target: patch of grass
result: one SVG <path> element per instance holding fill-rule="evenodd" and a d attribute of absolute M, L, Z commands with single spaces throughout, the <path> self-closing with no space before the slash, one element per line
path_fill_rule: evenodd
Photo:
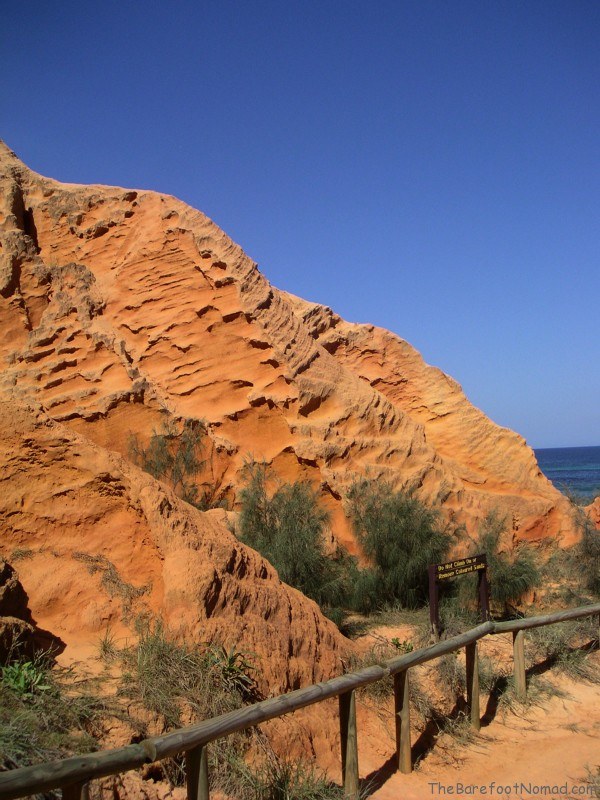
<path fill-rule="evenodd" d="M 0 764 L 2 769 L 12 769 L 94 750 L 106 719 L 116 713 L 114 708 L 98 694 L 96 681 L 76 677 L 72 669 L 51 668 L 51 662 L 44 656 L 38 656 L 32 661 L 16 661 L 4 666 L 0 683 Z"/>
<path fill-rule="evenodd" d="M 526 652 L 533 663 L 543 662 L 575 679 L 598 680 L 598 670 L 587 658 L 587 653 L 581 641 L 587 638 L 584 634 L 588 629 L 589 623 L 585 624 L 582 619 L 581 624 L 577 625 L 571 622 L 559 623 L 535 628 L 527 632 L 526 643 Z"/>
<path fill-rule="evenodd" d="M 541 570 L 544 589 L 543 597 L 546 604 L 558 603 L 562 606 L 578 606 L 593 602 L 600 596 L 600 532 L 595 529 L 589 518 L 581 508 L 573 506 L 574 522 L 582 537 L 578 543 L 568 548 L 563 548 L 557 543 L 552 541 L 545 543 L 546 560 Z"/>
<path fill-rule="evenodd" d="M 441 655 L 435 662 L 435 669 L 440 683 L 449 695 L 455 697 L 463 696 L 466 691 L 466 672 L 464 664 L 460 661 L 456 652 Z"/>
<path fill-rule="evenodd" d="M 481 692 L 490 694 L 495 691 L 498 685 L 506 685 L 510 667 L 501 667 L 490 658 L 480 653 L 478 657 L 479 671 L 479 684 Z"/>
<path fill-rule="evenodd" d="M 251 673 L 254 669 L 247 656 L 233 649 L 227 650 L 221 646 L 207 645 L 201 648 L 187 646 L 177 642 L 168 635 L 160 621 L 141 620 L 138 625 L 139 640 L 119 652 L 123 673 L 119 695 L 135 701 L 154 717 L 153 728 L 161 733 L 191 722 L 211 718 L 240 707 L 246 702 L 259 699 Z M 247 745 L 250 733 L 239 733 L 213 743 L 210 748 L 210 777 L 217 785 L 225 779 Z M 184 778 L 180 759 L 170 759 L 161 764 L 164 775 L 173 785 L 181 784 Z"/>
<path fill-rule="evenodd" d="M 468 745 L 477 740 L 477 734 L 474 729 L 467 714 L 462 712 L 453 717 L 445 717 L 440 724 L 440 733 L 444 733 L 452 737 L 458 743 L 462 746 Z"/>
<path fill-rule="evenodd" d="M 128 612 L 131 608 L 132 602 L 152 590 L 150 584 L 139 587 L 133 586 L 122 579 L 113 563 L 103 555 L 96 555 L 80 552 L 74 552 L 71 557 L 86 564 L 88 572 L 92 575 L 98 572 L 102 573 L 101 585 L 111 597 L 119 597 L 123 604 L 123 611 Z"/>
<path fill-rule="evenodd" d="M 582 782 L 588 786 L 590 790 L 585 796 L 595 798 L 600 798 L 600 764 L 593 767 L 587 767 L 585 776 L 582 778 Z"/>
<path fill-rule="evenodd" d="M 479 621 L 478 613 L 473 606 L 464 600 L 459 593 L 459 596 L 448 595 L 440 600 L 440 617 L 441 627 L 445 638 L 451 638 L 464 632 L 476 626 Z M 467 575 L 462 580 L 472 577 Z M 470 596 L 475 596 L 473 591 Z M 462 583 L 462 588 L 466 584 Z"/>
<path fill-rule="evenodd" d="M 332 783 L 321 773 L 312 766 L 305 763 L 272 757 L 261 768 L 254 772 L 248 771 L 246 778 L 246 785 L 243 795 L 243 800 L 343 800 L 344 793 L 342 788 Z"/>
<path fill-rule="evenodd" d="M 255 696 L 255 685 L 250 673 L 254 668 L 242 653 L 207 644 L 204 648 L 191 647 L 178 643 L 168 635 L 160 621 L 142 620 L 138 627 L 139 637 L 136 643 L 123 649 L 119 655 L 124 671 L 120 694 L 136 700 L 147 710 L 154 714 L 163 731 L 180 726 L 184 718 L 205 719 L 233 710 Z"/>
<path fill-rule="evenodd" d="M 108 627 L 99 641 L 98 646 L 98 658 L 107 664 L 115 661 L 119 654 L 119 648 L 117 647 L 115 637 Z"/>
<path fill-rule="evenodd" d="M 424 625 L 429 626 L 429 611 L 427 607 L 423 607 L 418 609 L 407 609 L 397 603 L 392 604 L 370 614 L 366 619 L 370 627 L 409 625 L 419 628 Z"/>
<path fill-rule="evenodd" d="M 396 648 L 385 637 L 380 637 L 381 639 L 362 655 L 351 654 L 345 664 L 345 673 L 356 672 L 367 667 L 375 665 L 384 666 L 386 660 L 398 655 Z M 360 696 L 370 698 L 378 704 L 382 703 L 393 695 L 393 676 L 388 676 L 358 689 Z"/>
<path fill-rule="evenodd" d="M 391 628 L 406 625 L 412 628 L 409 641 L 415 648 L 424 646 L 430 643 L 431 633 L 428 608 L 424 607 L 417 609 L 407 609 L 395 604 L 366 615 L 350 615 L 348 622 L 351 627 L 349 638 L 356 638 L 376 628 L 385 627 Z"/>
<path fill-rule="evenodd" d="M 9 559 L 11 562 L 33 558 L 35 552 L 29 548 L 16 548 L 11 552 Z"/>
<path fill-rule="evenodd" d="M 426 724 L 429 721 L 438 719 L 442 716 L 436 710 L 432 701 L 422 687 L 421 683 L 415 675 L 411 675 L 410 680 L 410 696 L 411 712 L 414 711 L 417 719 Z"/>

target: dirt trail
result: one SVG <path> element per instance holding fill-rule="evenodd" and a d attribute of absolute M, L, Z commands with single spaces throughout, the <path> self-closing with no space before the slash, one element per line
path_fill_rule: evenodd
<path fill-rule="evenodd" d="M 518 716 L 509 710 L 500 712 L 472 741 L 463 745 L 446 734 L 439 737 L 435 746 L 412 774 L 386 776 L 380 755 L 378 761 L 370 746 L 364 747 L 361 759 L 361 775 L 375 780 L 379 787 L 369 796 L 377 800 L 420 800 L 462 797 L 528 800 L 533 797 L 557 798 L 596 797 L 591 786 L 584 781 L 589 768 L 594 771 L 600 767 L 600 685 L 575 681 L 562 677 L 553 677 L 552 682 L 564 695 L 544 698 L 541 705 L 522 708 Z M 546 786 L 559 787 L 557 791 L 539 789 Z M 600 654 L 591 657 L 600 666 Z"/>

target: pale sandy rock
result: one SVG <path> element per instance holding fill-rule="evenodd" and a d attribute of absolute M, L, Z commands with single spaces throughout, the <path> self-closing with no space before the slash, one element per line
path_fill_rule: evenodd
<path fill-rule="evenodd" d="M 585 509 L 586 512 L 596 527 L 596 528 L 600 529 L 600 496 L 595 498 L 593 502 L 588 506 Z"/>

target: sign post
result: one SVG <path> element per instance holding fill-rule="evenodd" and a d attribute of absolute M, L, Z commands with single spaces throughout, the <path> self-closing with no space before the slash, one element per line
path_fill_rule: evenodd
<path fill-rule="evenodd" d="M 439 639 L 441 628 L 439 613 L 439 582 L 475 572 L 478 572 L 478 602 L 481 621 L 489 620 L 489 585 L 487 575 L 487 561 L 486 554 L 461 558 L 447 563 L 428 565 L 429 583 L 430 618 L 432 631 L 435 637 Z"/>
<path fill-rule="evenodd" d="M 439 602 L 439 591 L 436 574 L 437 565 L 433 564 L 428 566 L 429 586 L 429 595 L 430 617 L 431 629 L 437 641 L 440 635 Z"/>

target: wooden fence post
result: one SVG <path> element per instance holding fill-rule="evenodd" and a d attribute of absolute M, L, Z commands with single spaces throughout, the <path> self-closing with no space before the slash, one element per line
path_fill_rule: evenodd
<path fill-rule="evenodd" d="M 469 709 L 471 725 L 475 730 L 480 731 L 480 715 L 479 692 L 479 671 L 477 641 L 466 646 L 466 669 L 467 691 L 467 704 Z"/>
<path fill-rule="evenodd" d="M 185 761 L 187 792 L 187 800 L 209 800 L 208 763 L 207 745 L 201 745 L 185 752 Z"/>
<path fill-rule="evenodd" d="M 409 669 L 394 674 L 395 723 L 397 764 L 399 771 L 406 774 L 412 772 L 410 725 Z"/>
<path fill-rule="evenodd" d="M 524 634 L 523 630 L 513 631 L 513 648 L 514 678 L 515 690 L 517 698 L 520 702 L 525 702 L 527 695 L 524 650 Z"/>
<path fill-rule="evenodd" d="M 341 737 L 342 779 L 344 790 L 344 797 L 348 800 L 359 800 L 359 776 L 356 713 L 355 690 L 339 694 L 340 733 Z"/>
<path fill-rule="evenodd" d="M 86 782 L 80 782 L 62 787 L 62 796 L 63 800 L 88 800 L 89 794 L 89 784 Z"/>

